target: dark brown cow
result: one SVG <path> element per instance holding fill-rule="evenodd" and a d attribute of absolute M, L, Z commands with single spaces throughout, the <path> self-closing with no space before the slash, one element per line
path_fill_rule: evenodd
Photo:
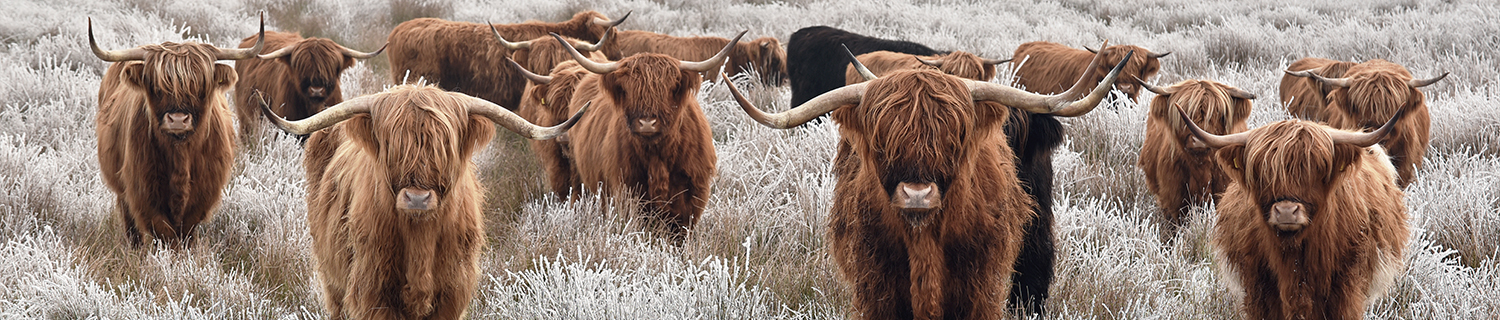
<path fill-rule="evenodd" d="M 132 245 L 138 247 L 143 243 L 142 230 L 172 246 L 190 245 L 197 225 L 208 218 L 219 202 L 233 166 L 235 134 L 232 115 L 224 94 L 235 85 L 237 77 L 231 67 L 214 61 L 246 59 L 260 51 L 261 43 L 249 49 L 225 49 L 202 43 L 165 43 L 107 52 L 95 43 L 89 19 L 89 40 L 93 53 L 102 60 L 113 62 L 101 81 L 98 97 L 99 108 L 97 116 L 98 160 L 105 185 L 116 195 L 116 212 Z"/>
<path fill-rule="evenodd" d="M 1155 195 L 1163 218 L 1161 233 L 1163 239 L 1171 239 L 1182 224 L 1184 211 L 1188 205 L 1213 201 L 1224 191 L 1228 178 L 1219 170 L 1208 148 L 1199 144 L 1189 143 L 1191 134 L 1172 105 L 1183 106 L 1194 123 L 1201 124 L 1208 132 L 1216 134 L 1230 134 L 1248 131 L 1247 122 L 1255 95 L 1235 87 L 1208 80 L 1184 80 L 1170 87 L 1159 88 L 1143 82 L 1142 85 L 1158 95 L 1151 102 L 1146 125 L 1146 136 L 1137 164 L 1145 174 L 1148 189 Z"/>
<path fill-rule="evenodd" d="M 627 56 L 643 53 L 655 53 L 664 54 L 680 60 L 689 61 L 706 60 L 730 43 L 729 39 L 709 36 L 679 37 L 638 30 L 621 30 L 620 35 L 619 46 L 622 55 Z M 781 46 L 779 40 L 773 37 L 761 37 L 752 41 L 736 43 L 730 53 L 725 69 L 730 76 L 737 75 L 747 70 L 754 70 L 758 73 L 763 84 L 769 86 L 781 86 L 786 80 L 786 52 Z M 715 79 L 720 69 L 716 68 L 703 73 L 704 79 Z"/>
<path fill-rule="evenodd" d="M 1075 67 L 1085 64 L 1094 57 L 1097 51 L 1093 49 L 1084 50 L 1072 48 L 1052 42 L 1037 41 L 1025 43 L 1017 47 L 1011 61 L 1015 74 L 1017 85 L 1028 91 L 1046 94 L 1061 92 L 1072 86 L 1084 72 Z M 1130 52 L 1140 53 L 1127 63 L 1123 72 L 1126 76 L 1116 86 L 1132 100 L 1137 100 L 1142 81 L 1150 80 L 1160 69 L 1159 59 L 1171 53 L 1153 53 L 1141 47 L 1130 45 L 1107 46 L 1103 50 L 1106 57 L 1105 64 L 1100 64 L 1099 68 L 1107 68 L 1119 62 Z M 1095 72 L 1093 77 L 1082 80 L 1088 83 L 1094 83 L 1107 71 L 1102 69 Z"/>
<path fill-rule="evenodd" d="M 1293 75 L 1313 78 L 1324 84 L 1335 88 L 1328 96 L 1329 101 L 1323 112 L 1324 122 L 1333 127 L 1349 130 L 1377 128 L 1383 119 L 1388 119 L 1399 110 L 1405 110 L 1409 115 L 1396 125 L 1395 131 L 1381 143 L 1388 153 L 1399 174 L 1397 184 L 1403 188 L 1413 182 L 1416 169 L 1421 168 L 1430 140 L 1430 117 L 1424 95 L 1418 88 L 1430 85 L 1446 77 L 1448 73 L 1429 79 L 1413 79 L 1411 74 L 1403 66 L 1379 59 L 1372 59 L 1349 68 L 1343 78 L 1326 78 L 1308 71 L 1288 72 Z"/>
<path fill-rule="evenodd" d="M 859 55 L 855 59 L 862 64 L 876 77 L 882 76 L 898 70 L 917 69 L 935 69 L 944 73 L 967 79 L 982 81 L 988 81 L 996 76 L 995 65 L 1009 60 L 986 59 L 964 51 L 955 51 L 945 55 L 933 56 L 920 56 L 903 53 L 884 51 L 878 51 Z M 846 72 L 846 85 L 863 82 L 867 79 L 851 63 Z"/>
<path fill-rule="evenodd" d="M 512 51 L 499 43 L 494 34 L 499 33 L 506 39 L 532 39 L 545 36 L 550 32 L 589 42 L 598 42 L 609 29 L 627 19 L 629 13 L 617 20 L 610 21 L 602 14 L 592 11 L 577 13 L 571 20 L 557 23 L 531 22 L 515 24 L 486 24 L 451 21 L 432 18 L 420 18 L 404 22 L 394 28 L 388 38 L 392 68 L 392 78 L 394 83 L 415 82 L 420 78 L 432 82 L 446 90 L 461 92 L 511 108 L 518 106 L 525 80 L 510 68 L 499 65 L 504 58 L 511 56 Z M 612 42 L 606 42 L 601 50 L 612 60 L 620 57 Z"/>
<path fill-rule="evenodd" d="M 244 59 L 236 62 L 236 71 L 240 80 L 235 87 L 235 102 L 243 144 L 255 141 L 261 121 L 257 105 L 250 98 L 253 92 L 260 91 L 273 107 L 273 111 L 292 120 L 300 120 L 317 113 L 327 106 L 343 102 L 339 81 L 341 71 L 354 65 L 355 59 L 367 59 L 379 54 L 385 47 L 372 53 L 360 52 L 342 46 L 326 38 L 303 38 L 298 34 L 271 31 L 266 33 L 263 49 L 256 59 Z M 242 40 L 239 48 L 249 48 L 260 41 L 260 36 L 253 35 Z"/>
<path fill-rule="evenodd" d="M 1400 110 L 1376 132 L 1361 133 L 1339 130 L 1310 121 L 1296 120 L 1279 121 L 1250 131 L 1224 136 L 1210 134 L 1188 122 L 1193 135 L 1215 150 L 1220 168 L 1233 180 L 1219 202 L 1213 241 L 1222 277 L 1231 280 L 1231 290 L 1244 293 L 1244 310 L 1250 319 L 1361 319 L 1366 304 L 1384 294 L 1404 268 L 1403 254 L 1410 233 L 1401 190 L 1393 183 L 1395 172 L 1381 147 L 1374 145 L 1391 133 L 1405 109 Z"/>
<path fill-rule="evenodd" d="M 530 80 L 517 113 L 527 120 L 539 125 L 554 125 L 565 120 L 573 110 L 570 106 L 575 90 L 585 77 L 593 73 L 580 66 L 574 61 L 565 61 L 557 65 L 549 76 L 536 75 L 526 70 L 511 60 L 506 61 Z M 557 197 L 564 198 L 578 195 L 580 179 L 574 163 L 569 134 L 565 134 L 556 139 L 533 141 L 530 147 L 547 173 L 549 185 Z"/>
<path fill-rule="evenodd" d="M 587 59 L 571 47 L 566 47 L 580 65 L 595 74 L 582 78 L 571 101 L 592 101 L 599 106 L 594 115 L 579 122 L 578 129 L 570 133 L 571 146 L 580 180 L 584 186 L 602 186 L 604 194 L 627 190 L 648 202 L 644 207 L 647 212 L 659 212 L 674 240 L 682 240 L 701 215 L 708 199 L 716 162 L 711 130 L 696 95 L 702 80 L 699 73 L 720 67 L 737 41 L 746 33 L 742 32 L 716 55 L 702 62 L 685 62 L 666 55 L 649 53 L 630 56 L 617 62 L 601 63 Z"/>
<path fill-rule="evenodd" d="M 1280 93 L 1280 100 L 1290 114 L 1296 117 L 1316 121 L 1324 121 L 1323 111 L 1328 102 L 1327 97 L 1335 87 L 1321 83 L 1315 79 L 1287 74 L 1282 76 L 1279 87 Z M 1340 78 L 1351 67 L 1357 64 L 1356 62 L 1341 61 L 1310 57 L 1294 61 L 1286 70 L 1297 71 L 1307 71 L 1328 78 Z"/>
<path fill-rule="evenodd" d="M 462 319 L 477 286 L 479 254 L 486 244 L 482 213 L 483 189 L 475 178 L 471 157 L 490 142 L 496 123 L 529 139 L 551 139 L 574 124 L 579 116 L 555 127 L 538 127 L 491 102 L 427 85 L 400 85 L 382 92 L 345 101 L 302 121 L 288 122 L 278 117 L 262 101 L 262 110 L 277 126 L 293 134 L 310 134 L 306 147 L 308 221 L 328 312 L 331 319 Z"/>
<path fill-rule="evenodd" d="M 901 70 L 881 78 L 832 90 L 786 112 L 768 115 L 751 105 L 730 82 L 730 89 L 745 111 L 760 123 L 775 128 L 792 128 L 832 111 L 831 118 L 840 124 L 841 140 L 852 146 L 861 163 L 837 183 L 828 231 L 829 250 L 854 291 L 851 314 L 860 319 L 997 319 L 1003 317 L 1011 274 L 1024 237 L 1023 226 L 1033 218 L 1033 200 L 1020 186 L 1003 127 L 1013 107 L 1035 113 L 1073 115 L 1087 113 L 1107 95 L 1122 66 L 1118 66 L 1095 87 L 1079 85 L 1057 96 L 1043 96 L 1002 85 L 958 78 L 932 70 Z"/>

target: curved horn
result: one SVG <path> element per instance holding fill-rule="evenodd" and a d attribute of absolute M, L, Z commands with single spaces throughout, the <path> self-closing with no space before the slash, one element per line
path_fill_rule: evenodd
<path fill-rule="evenodd" d="M 1447 72 L 1445 72 L 1441 75 L 1433 78 L 1427 79 L 1417 79 L 1409 80 L 1408 83 L 1409 86 L 1415 88 L 1427 86 L 1437 82 L 1443 79 L 1450 74 Z"/>
<path fill-rule="evenodd" d="M 1393 129 L 1396 123 L 1403 117 L 1408 108 L 1400 108 L 1392 118 L 1375 131 L 1366 133 L 1351 132 L 1334 129 L 1326 129 L 1332 141 L 1336 144 L 1341 143 L 1352 144 L 1361 147 L 1368 147 L 1382 141 Z"/>
<path fill-rule="evenodd" d="M 941 60 L 931 60 L 923 59 L 919 56 L 915 56 L 916 59 L 923 64 L 929 66 L 940 68 L 942 67 L 943 63 Z"/>
<path fill-rule="evenodd" d="M 1195 124 L 1190 116 L 1184 111 L 1180 105 L 1174 103 L 1173 105 L 1176 109 L 1184 123 L 1186 123 L 1190 133 L 1208 147 L 1216 149 L 1228 146 L 1245 144 L 1249 139 L 1249 131 L 1223 136 L 1212 134 L 1205 131 Z"/>
<path fill-rule="evenodd" d="M 503 46 L 509 50 L 517 50 L 526 49 L 530 48 L 531 43 L 530 41 L 516 42 L 511 42 L 506 40 L 498 31 L 493 24 L 491 24 L 487 21 L 486 23 L 490 26 L 495 37 Z"/>
<path fill-rule="evenodd" d="M 1289 75 L 1308 78 L 1312 78 L 1326 85 L 1341 87 L 1349 87 L 1349 78 L 1325 78 L 1313 72 L 1313 71 L 1318 69 L 1310 69 L 1308 70 L 1296 71 L 1284 70 L 1285 73 Z"/>
<path fill-rule="evenodd" d="M 296 44 L 285 47 L 270 53 L 257 55 L 256 57 L 263 60 L 269 60 L 279 58 L 288 55 L 296 48 Z"/>
<path fill-rule="evenodd" d="M 982 58 L 982 60 L 981 60 L 983 64 L 992 65 L 996 65 L 1009 62 L 1013 60 L 1011 59 L 1004 59 L 1002 60 L 998 59 Z"/>
<path fill-rule="evenodd" d="M 1257 99 L 1257 96 L 1254 94 L 1239 88 L 1235 87 L 1227 87 L 1226 91 L 1231 97 L 1243 99 L 1248 100 L 1252 100 Z"/>
<path fill-rule="evenodd" d="M 625 15 L 613 21 L 605 20 L 598 18 L 594 18 L 593 22 L 597 25 L 608 27 L 613 27 L 618 25 L 621 23 L 633 13 L 633 9 L 632 11 L 628 11 Z"/>
<path fill-rule="evenodd" d="M 260 96 L 259 100 L 263 114 L 279 128 L 286 132 L 298 135 L 306 135 L 331 126 L 360 114 L 368 114 L 376 100 L 375 95 L 367 95 L 348 100 L 327 108 L 305 119 L 290 122 L 276 115 L 270 108 L 262 93 L 257 90 L 256 95 Z"/>
<path fill-rule="evenodd" d="M 839 88 L 820 95 L 799 106 L 783 112 L 771 114 L 766 114 L 746 99 L 729 78 L 727 74 L 721 74 L 730 91 L 744 111 L 752 118 L 765 126 L 777 129 L 785 129 L 798 126 L 845 105 L 852 105 L 860 103 L 868 82 L 855 84 Z"/>
<path fill-rule="evenodd" d="M 602 48 L 603 44 L 611 38 L 615 31 L 615 28 L 609 28 L 605 33 L 600 40 L 593 44 L 587 44 L 581 43 L 573 46 L 577 49 L 581 51 L 597 51 Z"/>
<path fill-rule="evenodd" d="M 504 57 L 505 61 L 513 68 L 519 71 L 523 77 L 534 83 L 541 85 L 549 84 L 553 77 L 535 74 L 521 66 L 509 57 Z"/>
<path fill-rule="evenodd" d="M 849 57 L 853 65 L 856 70 L 864 79 L 866 81 L 874 80 L 879 78 L 874 74 L 862 64 L 852 52 L 842 43 L 841 46 Z"/>
<path fill-rule="evenodd" d="M 581 66 L 590 71 L 597 74 L 604 74 L 612 72 L 619 68 L 618 62 L 599 63 L 589 59 L 584 56 L 566 40 L 556 33 L 550 33 L 566 50 Z"/>
<path fill-rule="evenodd" d="M 256 42 L 251 48 L 241 49 L 218 48 L 219 52 L 215 55 L 217 60 L 235 60 L 248 59 L 256 56 L 262 52 L 264 46 L 265 32 L 264 18 L 265 12 L 261 10 L 260 15 L 260 30 Z"/>
<path fill-rule="evenodd" d="M 585 103 L 578 112 L 563 123 L 550 127 L 537 126 L 503 107 L 486 100 L 470 96 L 464 95 L 467 100 L 465 109 L 471 114 L 485 117 L 507 129 L 529 139 L 536 140 L 545 140 L 552 139 L 564 133 L 573 126 L 590 107 L 591 101 Z"/>
<path fill-rule="evenodd" d="M 1180 89 L 1174 86 L 1172 87 L 1163 88 L 1152 85 L 1149 83 L 1140 79 L 1139 77 L 1132 75 L 1133 78 L 1144 87 L 1155 94 L 1164 96 L 1173 94 Z"/>
<path fill-rule="evenodd" d="M 373 52 L 367 53 L 354 50 L 340 45 L 341 50 L 344 55 L 356 59 L 367 59 L 372 58 L 380 54 L 387 48 L 389 43 L 383 44 L 381 48 Z"/>
<path fill-rule="evenodd" d="M 1164 57 L 1172 53 L 1172 52 L 1168 51 L 1170 52 L 1160 53 L 1150 53 L 1146 56 L 1149 58 L 1156 59 Z"/>
<path fill-rule="evenodd" d="M 90 16 L 88 19 L 88 40 L 94 55 L 102 60 L 110 62 L 116 62 L 136 60 L 143 60 L 147 51 L 138 47 L 124 50 L 108 51 L 101 49 L 97 44 L 92 29 L 92 20 Z"/>
<path fill-rule="evenodd" d="M 697 62 L 681 61 L 679 68 L 685 70 L 703 72 L 719 68 L 727 58 L 730 52 L 737 43 L 749 30 L 745 30 L 729 41 L 727 45 L 719 52 L 715 55 L 707 60 Z"/>
<path fill-rule="evenodd" d="M 994 83 L 966 80 L 973 96 L 974 100 L 987 100 L 996 101 L 1002 104 L 1034 113 L 1068 117 L 1075 117 L 1085 114 L 1095 108 L 1108 94 L 1124 66 L 1133 54 L 1133 49 L 1096 85 L 1090 90 L 1085 81 L 1103 60 L 1103 55 L 1096 53 L 1096 57 L 1089 65 L 1084 74 L 1068 91 L 1054 95 L 1041 95 Z M 1083 96 L 1077 100 L 1073 97 Z M 1084 91 L 1089 93 L 1084 97 Z"/>

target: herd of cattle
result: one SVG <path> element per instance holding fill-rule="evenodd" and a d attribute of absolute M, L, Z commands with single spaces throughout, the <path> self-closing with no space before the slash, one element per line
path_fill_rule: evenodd
<path fill-rule="evenodd" d="M 397 25 L 382 49 L 363 53 L 324 39 L 263 30 L 230 49 L 196 42 L 151 44 L 118 51 L 100 50 L 88 28 L 94 55 L 112 63 L 100 85 L 97 124 L 99 161 L 106 186 L 117 195 L 116 212 L 133 246 L 155 239 L 174 246 L 190 245 L 196 225 L 210 217 L 230 176 L 236 145 L 253 144 L 263 118 L 304 140 L 308 214 L 326 307 L 333 318 L 462 318 L 477 285 L 479 253 L 485 243 L 480 188 L 471 159 L 501 126 L 530 140 L 554 194 L 575 198 L 585 189 L 630 192 L 669 229 L 665 236 L 679 242 L 692 230 L 709 198 L 716 160 L 710 126 L 696 98 L 701 82 L 753 70 L 768 87 L 790 82 L 793 109 L 770 115 L 753 106 L 730 81 L 728 88 L 750 118 L 780 130 L 827 118 L 839 123 L 840 139 L 831 168 L 837 179 L 827 232 L 830 253 L 853 292 L 851 313 L 860 318 L 995 319 L 1009 313 L 1044 313 L 1054 266 L 1052 154 L 1065 138 L 1059 117 L 1085 116 L 1116 88 L 1134 101 L 1142 87 L 1153 92 L 1139 163 L 1164 217 L 1161 229 L 1174 233 L 1191 204 L 1218 202 L 1213 244 L 1223 276 L 1242 294 L 1250 318 L 1360 318 L 1367 302 L 1384 293 L 1402 268 L 1408 230 L 1401 188 L 1411 183 L 1428 145 L 1428 112 L 1420 88 L 1443 78 L 1415 79 L 1400 65 L 1377 59 L 1361 63 L 1308 58 L 1293 63 L 1280 82 L 1281 102 L 1296 118 L 1250 130 L 1246 124 L 1254 94 L 1223 83 L 1192 78 L 1163 88 L 1149 83 L 1166 55 L 1128 44 L 1080 49 L 1047 42 L 1023 43 L 1009 59 L 982 58 L 964 51 L 937 51 L 917 43 L 873 38 L 822 25 L 792 33 L 784 50 L 776 38 L 678 37 L 616 28 L 624 22 L 590 10 L 558 23 L 485 24 L 420 18 Z M 344 101 L 338 83 L 341 71 L 385 51 L 396 83 L 426 81 Z M 1001 63 L 1010 63 L 1016 77 L 1011 85 L 992 82 Z M 235 118 L 224 95 L 233 88 Z M 216 60 L 236 60 L 235 69 Z"/>

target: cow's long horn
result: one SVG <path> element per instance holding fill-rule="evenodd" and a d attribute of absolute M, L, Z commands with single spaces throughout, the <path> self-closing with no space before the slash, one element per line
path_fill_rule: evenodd
<path fill-rule="evenodd" d="M 1433 78 L 1427 79 L 1417 79 L 1409 80 L 1408 83 L 1409 86 L 1415 88 L 1427 86 L 1435 83 L 1445 78 L 1450 74 L 1447 72 L 1445 72 L 1441 75 Z"/>
<path fill-rule="evenodd" d="M 1257 99 L 1257 96 L 1254 94 L 1239 88 L 1233 87 L 1228 87 L 1226 90 L 1231 97 L 1249 100 Z"/>
<path fill-rule="evenodd" d="M 515 42 L 511 42 L 505 39 L 498 31 L 493 24 L 489 24 L 487 20 L 487 24 L 490 26 L 495 37 L 503 46 L 509 50 L 515 50 L 528 49 L 531 45 L 531 41 Z"/>
<path fill-rule="evenodd" d="M 1404 115 L 1407 111 L 1407 108 L 1400 108 L 1392 118 L 1375 131 L 1366 133 L 1359 133 L 1333 129 L 1327 129 L 1327 133 L 1335 144 L 1342 143 L 1350 144 L 1362 147 L 1367 147 L 1380 142 L 1392 131 L 1395 125 Z"/>
<path fill-rule="evenodd" d="M 469 96 L 465 96 L 468 100 L 466 104 L 466 109 L 469 114 L 483 116 L 513 132 L 532 140 L 547 140 L 552 139 L 564 133 L 573 126 L 590 107 L 591 101 L 585 103 L 578 112 L 563 123 L 550 127 L 541 127 L 532 123 L 501 106 L 486 100 Z"/>
<path fill-rule="evenodd" d="M 942 60 L 930 60 L 924 59 L 920 57 L 915 57 L 918 61 L 925 65 L 934 67 L 939 68 L 941 68 L 943 64 Z"/>
<path fill-rule="evenodd" d="M 382 45 L 382 47 L 375 51 L 369 53 L 357 51 L 346 47 L 340 46 L 342 52 L 345 56 L 356 59 L 367 59 L 372 58 L 378 55 L 384 51 L 388 46 L 388 42 Z"/>
<path fill-rule="evenodd" d="M 554 37 L 581 66 L 590 71 L 597 74 L 607 74 L 619 68 L 618 62 L 599 63 L 587 58 L 583 55 L 567 41 L 559 35 L 555 33 L 548 33 Z"/>
<path fill-rule="evenodd" d="M 1170 52 L 1160 53 L 1151 53 L 1147 54 L 1148 58 L 1156 59 L 1164 57 L 1172 53 L 1172 52 L 1168 51 Z"/>
<path fill-rule="evenodd" d="M 851 60 L 851 62 L 856 70 L 862 77 L 865 81 L 869 81 L 877 79 L 878 77 L 870 71 L 867 67 L 863 65 L 851 51 L 842 43 L 841 46 Z"/>
<path fill-rule="evenodd" d="M 1228 146 L 1245 144 L 1249 139 L 1249 131 L 1233 134 L 1221 136 L 1206 132 L 1193 122 L 1191 117 L 1184 111 L 1180 105 L 1174 103 L 1173 105 L 1179 114 L 1180 118 L 1183 119 L 1192 135 L 1203 142 L 1208 147 L 1216 149 Z"/>
<path fill-rule="evenodd" d="M 587 44 L 581 43 L 574 46 L 577 49 L 581 51 L 597 51 L 601 49 L 605 42 L 609 40 L 615 32 L 615 28 L 609 28 L 605 33 L 600 40 L 593 44 Z"/>
<path fill-rule="evenodd" d="M 1313 72 L 1314 68 L 1309 70 L 1294 71 L 1288 70 L 1284 70 L 1285 74 L 1301 77 L 1312 78 L 1326 85 L 1341 87 L 1349 87 L 1349 78 L 1326 78 Z"/>
<path fill-rule="evenodd" d="M 628 12 L 623 16 L 613 21 L 598 18 L 594 18 L 593 22 L 597 25 L 608 27 L 613 27 L 618 25 L 628 18 L 633 12 L 633 10 Z"/>
<path fill-rule="evenodd" d="M 539 75 L 531 72 L 517 63 L 509 57 L 504 57 L 505 61 L 513 68 L 519 71 L 523 77 L 534 83 L 542 85 L 550 84 L 552 77 L 548 76 Z"/>
<path fill-rule="evenodd" d="M 255 94 L 258 96 L 262 111 L 268 119 L 284 131 L 297 135 L 306 135 L 331 126 L 360 114 L 368 114 L 376 100 L 375 95 L 367 95 L 348 100 L 327 108 L 308 118 L 296 121 L 287 121 L 274 113 L 261 92 L 257 90 Z"/>
<path fill-rule="evenodd" d="M 293 45 L 281 48 L 277 50 L 270 53 L 257 55 L 256 57 L 263 60 L 267 60 L 276 59 L 288 55 L 297 47 L 294 43 Z"/>
<path fill-rule="evenodd" d="M 998 59 L 982 58 L 982 60 L 981 60 L 983 64 L 992 65 L 996 65 L 1009 62 L 1013 60 L 1011 59 Z"/>
<path fill-rule="evenodd" d="M 218 48 L 219 52 L 215 56 L 217 60 L 235 60 L 248 59 L 256 56 L 262 52 L 264 46 L 265 32 L 264 17 L 265 13 L 263 10 L 260 14 L 260 30 L 255 44 L 250 48 L 240 49 L 222 48 Z"/>
<path fill-rule="evenodd" d="M 1180 89 L 1175 86 L 1171 87 L 1163 88 L 1152 85 L 1149 83 L 1140 79 L 1139 77 L 1132 75 L 1132 77 L 1144 87 L 1155 94 L 1164 96 L 1173 94 Z"/>
<path fill-rule="evenodd" d="M 97 44 L 92 29 L 92 20 L 90 16 L 88 19 L 88 33 L 89 41 L 92 50 L 95 55 L 102 60 L 111 62 L 115 62 L 137 60 L 143 60 L 147 51 L 139 47 L 124 50 L 108 51 L 101 49 Z"/>
<path fill-rule="evenodd" d="M 1002 104 L 1034 113 L 1068 117 L 1075 117 L 1085 114 L 1095 108 L 1108 94 L 1124 66 L 1133 54 L 1131 50 L 1099 83 L 1090 90 L 1082 76 L 1068 91 L 1054 95 L 1041 95 L 994 83 L 966 80 L 973 96 L 974 100 L 985 100 L 996 101 Z M 1102 60 L 1102 54 L 1097 54 L 1086 70 L 1083 77 L 1088 77 Z M 1084 97 L 1084 91 L 1089 93 Z"/>
<path fill-rule="evenodd" d="M 707 60 L 697 62 L 681 61 L 679 68 L 685 70 L 701 72 L 717 69 L 721 66 L 728 57 L 729 53 L 737 43 L 749 30 L 744 30 L 735 37 L 731 39 L 723 49 L 715 55 Z"/>
<path fill-rule="evenodd" d="M 852 105 L 860 103 L 868 82 L 860 83 L 846 86 L 827 92 L 812 99 L 799 106 L 780 113 L 766 114 L 746 99 L 729 78 L 727 74 L 721 74 L 731 93 L 742 108 L 751 118 L 768 127 L 779 129 L 785 129 L 798 126 L 845 105 Z"/>

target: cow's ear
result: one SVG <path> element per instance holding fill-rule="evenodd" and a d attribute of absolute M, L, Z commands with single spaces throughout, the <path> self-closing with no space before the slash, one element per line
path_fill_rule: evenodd
<path fill-rule="evenodd" d="M 696 99 L 695 95 L 693 94 L 702 82 L 702 77 L 699 72 L 684 70 L 680 70 L 679 83 L 678 88 L 679 98 L 686 100 L 692 100 Z M 723 72 L 730 72 L 727 68 Z"/>
<path fill-rule="evenodd" d="M 1148 117 L 1158 119 L 1171 126 L 1181 126 L 1181 128 L 1177 128 L 1173 130 L 1187 131 L 1186 123 L 1182 121 L 1170 121 L 1174 118 L 1180 117 L 1176 110 L 1176 108 L 1170 105 L 1170 95 L 1158 95 L 1152 99 L 1149 108 L 1149 113 Z"/>
<path fill-rule="evenodd" d="M 1244 180 L 1245 154 L 1244 155 L 1245 145 L 1233 145 L 1220 148 L 1215 154 L 1216 155 L 1218 164 L 1223 172 L 1236 182 L 1243 184 Z"/>
<path fill-rule="evenodd" d="M 494 123 L 487 118 L 471 115 L 464 134 L 460 153 L 464 159 L 469 159 L 475 151 L 487 145 L 494 135 L 496 131 Z"/>
<path fill-rule="evenodd" d="M 344 58 L 343 69 L 347 69 L 353 67 L 356 61 L 353 57 L 345 56 Z"/>
<path fill-rule="evenodd" d="M 233 68 L 224 64 L 214 63 L 214 81 L 217 88 L 221 90 L 229 90 L 234 86 L 237 80 L 237 74 Z"/>
<path fill-rule="evenodd" d="M 144 63 L 140 61 L 131 61 L 127 62 L 120 62 L 125 65 L 121 68 L 120 78 L 122 82 L 130 86 L 143 90 L 147 87 L 144 77 Z"/>
<path fill-rule="evenodd" d="M 1339 177 L 1351 170 L 1352 166 L 1356 164 L 1368 149 L 1349 144 L 1336 144 L 1334 148 L 1333 163 L 1334 166 L 1324 181 L 1331 184 Z"/>
<path fill-rule="evenodd" d="M 360 114 L 342 122 L 344 126 L 344 133 L 358 145 L 371 154 L 378 154 L 380 150 L 375 138 L 371 119 L 368 114 Z"/>

